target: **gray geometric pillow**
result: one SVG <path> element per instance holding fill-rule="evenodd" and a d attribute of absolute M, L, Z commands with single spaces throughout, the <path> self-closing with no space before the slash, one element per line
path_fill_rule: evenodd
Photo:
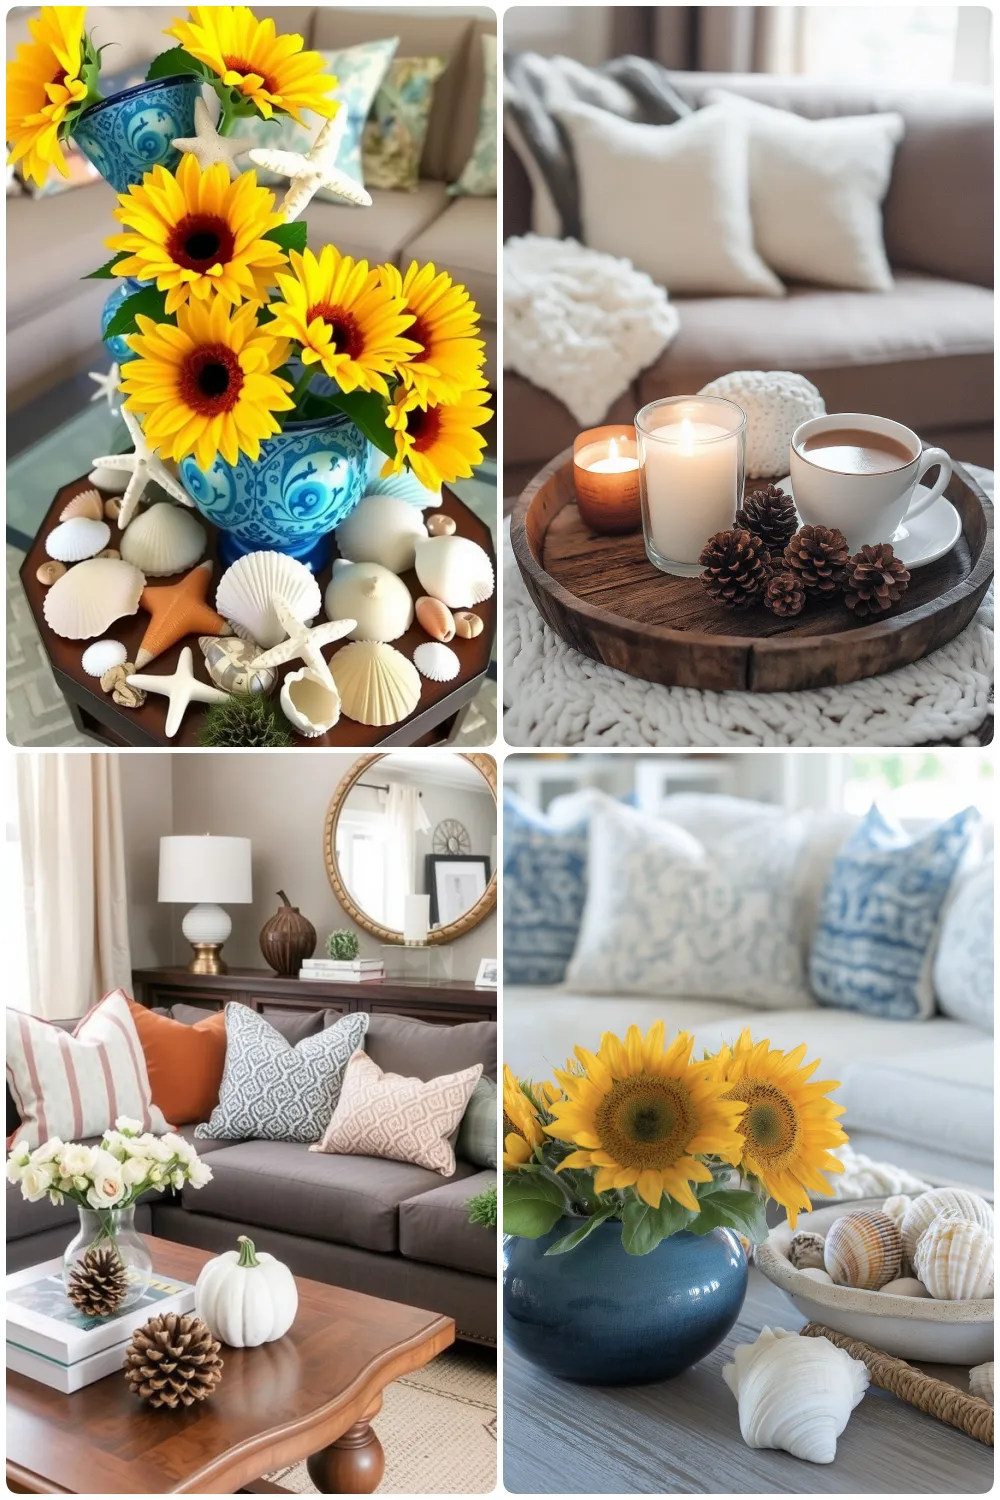
<path fill-rule="evenodd" d="M 369 1019 L 367 1014 L 347 1015 L 328 1029 L 292 1045 L 267 1021 L 243 1004 L 233 1002 L 225 1006 L 227 1049 L 219 1100 L 208 1122 L 197 1127 L 195 1137 L 233 1140 L 254 1139 L 311 1143 L 320 1140 L 339 1100 L 344 1072 L 351 1056 L 362 1045 Z"/>

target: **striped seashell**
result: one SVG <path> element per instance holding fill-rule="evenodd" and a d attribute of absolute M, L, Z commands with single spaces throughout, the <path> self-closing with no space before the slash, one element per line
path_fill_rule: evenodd
<path fill-rule="evenodd" d="M 819 1268 L 824 1267 L 824 1236 L 810 1231 L 800 1230 L 793 1235 L 789 1244 L 787 1259 L 796 1269 Z"/>
<path fill-rule="evenodd" d="M 970 1220 L 940 1215 L 927 1228 L 916 1243 L 913 1268 L 933 1299 L 963 1301 L 992 1298 L 994 1294 L 994 1251 L 992 1230 Z"/>
<path fill-rule="evenodd" d="M 64 521 L 77 517 L 82 517 L 94 520 L 101 520 L 103 516 L 103 506 L 102 499 L 97 490 L 91 488 L 83 491 L 74 496 L 64 507 L 60 513 L 59 520 Z"/>
<path fill-rule="evenodd" d="M 834 1283 L 860 1289 L 877 1290 L 900 1275 L 902 1264 L 902 1244 L 899 1228 L 889 1216 L 877 1210 L 856 1210 L 835 1221 L 827 1233 L 824 1248 L 824 1264 Z"/>
<path fill-rule="evenodd" d="M 964 1189 L 943 1187 L 930 1190 L 916 1197 L 902 1220 L 901 1229 L 904 1253 L 908 1261 L 913 1264 L 917 1242 L 936 1217 L 942 1214 L 969 1220 L 993 1232 L 994 1217 L 991 1205 L 979 1195 Z"/>

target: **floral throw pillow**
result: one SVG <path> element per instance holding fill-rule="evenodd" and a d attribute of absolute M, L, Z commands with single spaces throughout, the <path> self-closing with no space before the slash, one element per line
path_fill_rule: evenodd
<path fill-rule="evenodd" d="M 457 182 L 448 188 L 449 193 L 456 196 L 495 196 L 497 192 L 497 42 L 495 34 L 484 33 L 482 37 L 484 68 L 484 88 L 480 106 L 478 131 L 472 152 Z"/>
<path fill-rule="evenodd" d="M 394 190 L 416 191 L 419 181 L 420 160 L 429 122 L 435 84 L 446 66 L 446 57 L 394 58 L 377 94 L 363 133 L 363 171 L 366 186 Z"/>

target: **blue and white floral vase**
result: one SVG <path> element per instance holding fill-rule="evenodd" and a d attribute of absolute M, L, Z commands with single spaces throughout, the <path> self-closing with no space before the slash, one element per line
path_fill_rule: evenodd
<path fill-rule="evenodd" d="M 194 109 L 202 88 L 201 80 L 193 76 L 177 76 L 143 83 L 114 95 L 92 106 L 81 115 L 72 130 L 73 140 L 116 192 L 123 193 L 158 164 L 173 172 L 180 162 L 181 154 L 172 144 L 174 138 L 195 136 Z"/>

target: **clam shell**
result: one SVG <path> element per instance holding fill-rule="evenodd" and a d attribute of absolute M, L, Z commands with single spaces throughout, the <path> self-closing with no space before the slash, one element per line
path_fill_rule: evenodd
<path fill-rule="evenodd" d="M 418 623 L 434 640 L 447 643 L 453 639 L 456 633 L 456 622 L 449 608 L 440 601 L 429 596 L 422 596 L 417 599 L 415 606 L 415 613 Z"/>
<path fill-rule="evenodd" d="M 919 1298 L 929 1298 L 929 1292 L 917 1278 L 907 1276 L 895 1279 L 879 1289 L 881 1293 L 888 1295 L 898 1295 Z"/>
<path fill-rule="evenodd" d="M 468 639 L 478 637 L 484 631 L 484 623 L 480 617 L 471 611 L 457 611 L 454 617 L 456 634 L 461 638 Z"/>
<path fill-rule="evenodd" d="M 239 695 L 270 694 L 278 681 L 278 672 L 271 668 L 251 669 L 251 664 L 261 652 L 255 643 L 238 637 L 223 637 L 201 636 L 199 642 L 209 676 L 216 685 L 233 694 Z"/>
<path fill-rule="evenodd" d="M 789 1244 L 787 1256 L 790 1263 L 799 1270 L 824 1267 L 824 1236 L 810 1231 L 800 1230 L 793 1235 Z"/>
<path fill-rule="evenodd" d="M 992 1361 L 971 1368 L 969 1372 L 969 1385 L 971 1393 L 987 1401 L 990 1406 L 994 1406 L 994 1362 Z"/>
<path fill-rule="evenodd" d="M 148 577 L 160 577 L 188 571 L 204 554 L 207 542 L 205 530 L 189 511 L 167 502 L 157 502 L 134 518 L 122 534 L 120 545 L 121 557 L 141 568 Z"/>
<path fill-rule="evenodd" d="M 80 563 L 56 581 L 44 597 L 43 610 L 47 622 L 56 634 L 68 639 L 89 639 L 99 636 L 115 621 L 136 612 L 145 582 L 144 576 L 139 569 L 121 559 L 93 558 Z"/>
<path fill-rule="evenodd" d="M 65 563 L 52 560 L 40 564 L 36 571 L 36 580 L 47 588 L 53 584 L 66 573 L 67 569 Z"/>
<path fill-rule="evenodd" d="M 310 571 L 304 564 L 283 554 L 271 551 L 258 551 L 239 558 L 222 576 L 216 594 L 216 610 L 265 651 L 287 639 L 271 603 L 275 596 L 280 596 L 300 621 L 310 622 L 319 614 L 321 599 L 318 584 Z"/>
<path fill-rule="evenodd" d="M 128 471 L 97 465 L 88 476 L 90 484 L 111 495 L 120 495 L 124 494 L 131 476 Z"/>
<path fill-rule="evenodd" d="M 96 489 L 88 489 L 79 493 L 70 500 L 60 513 L 59 520 L 64 521 L 77 517 L 82 517 L 94 520 L 103 520 L 104 512 L 102 498 Z"/>
<path fill-rule="evenodd" d="M 992 1230 L 970 1220 L 940 1215 L 931 1222 L 917 1242 L 914 1254 L 914 1270 L 932 1298 L 940 1300 L 963 1301 L 993 1297 L 994 1290 L 994 1251 Z"/>
<path fill-rule="evenodd" d="M 341 559 L 357 563 L 377 563 L 396 575 L 413 568 L 416 540 L 427 535 L 419 509 L 391 495 L 367 494 L 334 534 Z"/>
<path fill-rule="evenodd" d="M 738 1401 L 741 1434 L 750 1448 L 778 1448 L 812 1463 L 832 1463 L 836 1455 L 836 1443 L 852 1412 L 867 1390 L 870 1377 L 866 1366 L 823 1337 L 806 1337 L 781 1329 L 763 1328 L 755 1344 L 736 1347 L 733 1362 L 722 1369 L 723 1379 Z"/>
<path fill-rule="evenodd" d="M 942 1187 L 921 1194 L 913 1200 L 902 1221 L 901 1228 L 904 1254 L 912 1266 L 917 1242 L 936 1217 L 943 1214 L 970 1220 L 992 1231 L 994 1220 L 993 1209 L 985 1199 L 970 1191 L 958 1188 Z"/>
<path fill-rule="evenodd" d="M 300 735 L 312 738 L 322 735 L 338 722 L 341 711 L 340 691 L 308 666 L 287 674 L 281 688 L 280 703 L 285 716 Z"/>
<path fill-rule="evenodd" d="M 127 649 L 121 642 L 110 639 L 95 641 L 82 653 L 81 664 L 84 671 L 90 676 L 101 678 L 114 667 L 120 665 L 127 660 Z"/>
<path fill-rule="evenodd" d="M 829 1228 L 824 1245 L 824 1263 L 835 1284 L 876 1291 L 900 1275 L 902 1264 L 902 1244 L 899 1228 L 889 1216 L 877 1210 L 859 1210 L 842 1216 Z"/>
<path fill-rule="evenodd" d="M 405 584 L 390 570 L 376 563 L 352 563 L 339 559 L 334 562 L 330 581 L 326 588 L 324 604 L 327 617 L 331 620 L 354 619 L 357 623 L 349 638 L 355 641 L 392 641 L 404 634 L 412 622 L 414 609 L 412 597 Z"/>
<path fill-rule="evenodd" d="M 106 522 L 82 516 L 75 516 L 58 524 L 45 539 L 45 551 L 51 558 L 69 564 L 93 557 L 107 545 L 110 538 L 110 528 Z"/>
<path fill-rule="evenodd" d="M 467 608 L 490 598 L 494 590 L 494 574 L 491 560 L 483 548 L 468 538 L 452 535 L 432 537 L 417 542 L 415 561 L 417 576 L 424 591 L 453 608 Z"/>
<path fill-rule="evenodd" d="M 366 493 L 393 496 L 421 509 L 440 506 L 442 499 L 441 489 L 434 490 L 427 489 L 417 480 L 412 471 L 405 469 L 384 478 L 379 474 L 385 459 L 382 453 L 373 449 L 369 470 Z"/>
<path fill-rule="evenodd" d="M 421 690 L 419 674 L 413 664 L 394 648 L 381 642 L 359 641 L 340 649 L 330 660 L 329 665 L 341 697 L 344 715 L 360 723 L 380 727 L 397 723 L 413 712 L 419 701 Z"/>
<path fill-rule="evenodd" d="M 417 646 L 413 654 L 413 663 L 424 677 L 437 681 L 448 681 L 457 676 L 460 670 L 460 661 L 455 652 L 446 645 L 436 641 L 429 641 Z"/>

